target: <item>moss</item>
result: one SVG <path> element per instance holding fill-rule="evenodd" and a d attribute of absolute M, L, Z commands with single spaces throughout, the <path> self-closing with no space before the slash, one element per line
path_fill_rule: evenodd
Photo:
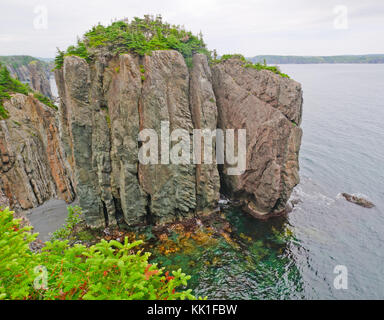
<path fill-rule="evenodd" d="M 146 77 L 143 75 L 142 74 L 141 79 L 143 82 L 146 80 Z"/>
<path fill-rule="evenodd" d="M 119 73 L 120 71 L 120 67 L 117 67 L 114 69 L 116 73 Z"/>
<path fill-rule="evenodd" d="M 109 115 L 107 114 L 106 113 L 105 117 L 108 127 L 111 128 L 111 120 Z"/>

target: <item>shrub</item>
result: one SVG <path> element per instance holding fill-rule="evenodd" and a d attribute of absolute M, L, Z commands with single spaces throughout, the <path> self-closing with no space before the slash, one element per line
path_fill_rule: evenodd
<path fill-rule="evenodd" d="M 11 99 L 10 93 L 16 92 L 18 93 L 27 94 L 32 91 L 28 85 L 22 83 L 16 79 L 12 78 L 8 69 L 0 63 L 0 120 L 9 118 L 8 111 L 4 108 L 3 104 L 4 100 Z"/>
<path fill-rule="evenodd" d="M 290 78 L 287 74 L 281 73 L 278 67 L 274 66 L 269 66 L 266 64 L 266 60 L 265 59 L 263 64 L 259 63 L 255 63 L 255 64 L 250 61 L 246 60 L 246 59 L 243 55 L 239 54 L 226 54 L 220 57 L 220 59 L 216 59 L 212 60 L 212 63 L 215 64 L 231 59 L 236 59 L 240 60 L 245 68 L 250 68 L 258 70 L 267 70 L 286 78 Z"/>
<path fill-rule="evenodd" d="M 52 239 L 55 240 L 62 240 L 67 239 L 72 235 L 75 230 L 75 227 L 83 220 L 79 217 L 82 215 L 82 211 L 80 207 L 76 206 L 74 207 L 70 206 L 68 208 L 67 207 L 68 215 L 66 219 L 66 224 L 61 228 L 52 233 Z"/>
<path fill-rule="evenodd" d="M 30 234 L 31 227 L 20 228 L 20 221 L 13 219 L 13 213 L 8 208 L 0 212 L 0 243 L 1 247 L 0 256 L 0 299 L 102 299 L 194 299 L 190 290 L 179 290 L 180 286 L 186 286 L 190 277 L 179 271 L 173 271 L 171 276 L 156 264 L 148 264 L 149 253 L 143 253 L 138 249 L 142 241 L 128 243 L 128 238 L 122 243 L 112 240 L 108 242 L 104 240 L 88 248 L 82 245 L 77 244 L 72 247 L 68 246 L 68 241 L 59 241 L 47 242 L 41 252 L 32 252 L 28 245 L 35 240 L 38 234 Z"/>
<path fill-rule="evenodd" d="M 252 68 L 258 70 L 267 70 L 279 75 L 282 77 L 287 78 L 291 78 L 286 74 L 281 72 L 278 67 L 274 66 L 267 66 L 266 64 L 262 64 L 258 63 L 254 64 L 251 62 L 247 61 L 247 62 L 244 67 L 247 68 Z"/>
<path fill-rule="evenodd" d="M 135 53 L 141 56 L 148 54 L 150 55 L 153 50 L 168 50 L 172 49 L 180 52 L 184 57 L 188 65 L 191 66 L 192 55 L 197 52 L 205 54 L 210 57 L 210 52 L 207 50 L 201 34 L 197 36 L 179 26 L 171 25 L 162 21 L 161 16 L 153 17 L 147 15 L 142 18 L 135 17 L 129 24 L 127 21 L 117 21 L 106 27 L 100 24 L 94 27 L 84 35 L 83 39 L 78 41 L 77 46 L 70 46 L 65 53 L 59 50 L 55 61 L 56 69 L 60 69 L 63 65 L 64 56 L 75 55 L 85 58 L 88 62 L 92 61 L 91 48 L 106 47 L 111 51 L 117 54 L 128 53 L 126 52 Z"/>

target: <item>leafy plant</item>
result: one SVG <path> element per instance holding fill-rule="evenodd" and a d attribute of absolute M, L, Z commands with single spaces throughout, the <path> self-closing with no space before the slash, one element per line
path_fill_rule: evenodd
<path fill-rule="evenodd" d="M 55 231 L 52 235 L 52 239 L 55 240 L 64 239 L 68 239 L 75 230 L 75 228 L 82 220 L 80 216 L 82 215 L 82 211 L 80 207 L 76 206 L 74 207 L 70 206 L 67 208 L 68 214 L 68 215 L 66 219 L 66 224 L 61 228 Z"/>
<path fill-rule="evenodd" d="M 171 273 L 165 271 L 156 264 L 148 264 L 149 253 L 143 253 L 139 248 L 143 241 L 128 242 L 128 238 L 122 243 L 112 240 L 108 242 L 104 240 L 88 248 L 82 245 L 77 244 L 72 247 L 68 246 L 68 241 L 59 241 L 47 242 L 41 252 L 32 252 L 28 245 L 38 237 L 30 233 L 31 227 L 20 228 L 20 221 L 13 219 L 13 213 L 8 208 L 0 212 L 0 242 L 2 250 L 0 252 L 0 299 L 42 299 L 46 300 L 57 299 L 69 300 L 80 299 L 195 299 L 190 290 L 179 289 L 186 286 L 190 277 L 183 273 L 180 269 Z M 76 214 L 73 214 L 74 221 L 77 221 Z"/>

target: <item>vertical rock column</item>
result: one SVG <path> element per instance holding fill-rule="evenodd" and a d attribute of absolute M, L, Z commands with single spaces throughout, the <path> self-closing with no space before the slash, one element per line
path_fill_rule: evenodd
<path fill-rule="evenodd" d="M 215 133 L 217 126 L 217 111 L 216 100 L 212 86 L 212 75 L 205 55 L 196 53 L 193 57 L 193 66 L 190 75 L 190 90 L 189 94 L 190 100 L 190 105 L 194 128 L 197 129 L 208 129 Z M 204 163 L 204 138 L 202 143 L 200 164 L 196 164 L 196 183 L 197 205 L 197 211 L 202 212 L 209 211 L 216 207 L 218 201 L 220 196 L 220 179 L 216 163 L 216 137 L 212 138 L 212 164 Z"/>
<path fill-rule="evenodd" d="M 189 73 L 183 57 L 178 51 L 154 51 L 151 56 L 145 56 L 142 64 L 145 71 L 140 106 L 140 129 L 153 129 L 160 135 L 161 121 L 168 121 L 170 125 L 170 132 L 176 129 L 183 129 L 188 131 L 191 135 L 193 131 L 193 126 L 189 103 Z M 155 223 L 164 223 L 174 221 L 180 218 L 191 216 L 194 212 L 196 207 L 196 180 L 195 166 L 191 164 L 145 165 L 139 164 L 139 181 L 148 196 L 148 209 Z"/>
<path fill-rule="evenodd" d="M 138 153 L 139 151 L 138 140 L 140 121 L 139 110 L 139 106 L 141 99 L 142 81 L 138 58 L 128 54 L 124 54 L 112 60 L 106 69 L 104 75 L 104 80 L 105 98 L 107 102 L 109 119 L 111 134 L 111 159 L 112 163 L 111 186 L 114 201 L 117 213 L 122 215 L 125 222 L 129 225 L 134 225 L 146 223 L 148 213 L 147 210 L 147 195 L 143 190 L 139 183 L 138 170 Z"/>
<path fill-rule="evenodd" d="M 98 178 L 97 171 L 93 165 L 93 149 L 92 151 L 94 113 L 90 101 L 91 74 L 89 66 L 84 59 L 74 56 L 65 58 L 63 69 L 56 71 L 56 80 L 60 96 L 62 100 L 60 114 L 61 112 L 61 129 L 62 139 L 74 172 L 76 191 L 79 198 L 79 204 L 83 208 L 86 220 L 89 225 L 96 227 L 100 227 L 105 225 L 105 219 L 103 207 L 99 193 Z"/>

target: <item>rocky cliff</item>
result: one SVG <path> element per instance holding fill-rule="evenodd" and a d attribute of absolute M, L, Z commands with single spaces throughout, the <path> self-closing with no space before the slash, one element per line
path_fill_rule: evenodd
<path fill-rule="evenodd" d="M 284 212 L 286 203 L 294 186 L 299 182 L 298 169 L 298 155 L 301 137 L 302 90 L 299 83 L 269 71 L 245 67 L 243 62 L 237 59 L 227 59 L 210 67 L 204 54 L 194 54 L 190 69 L 179 52 L 171 50 L 158 50 L 149 55 L 125 54 L 115 55 L 106 50 L 100 50 L 95 53 L 92 64 L 77 56 L 67 56 L 55 75 L 61 101 L 60 112 L 60 134 L 67 160 L 74 173 L 74 185 L 88 224 L 95 227 L 124 221 L 130 225 L 170 222 L 216 208 L 220 190 L 231 198 L 240 200 L 245 210 L 257 217 L 265 217 Z M 204 128 L 215 129 L 247 129 L 246 168 L 241 176 L 227 176 L 228 165 L 204 164 L 142 164 L 137 160 L 141 143 L 138 139 L 139 132 L 144 129 L 153 129 L 160 133 L 162 120 L 170 123 L 169 130 L 184 129 L 192 135 L 194 129 Z"/>
<path fill-rule="evenodd" d="M 63 69 L 56 71 L 57 84 L 62 101 L 60 110 L 62 138 L 69 162 L 73 168 L 80 205 L 85 210 L 88 223 L 95 226 L 104 224 L 106 219 L 110 225 L 123 218 L 127 224 L 164 223 L 193 215 L 198 209 L 206 211 L 215 207 L 219 197 L 219 178 L 216 166 L 202 167 L 196 168 L 194 164 L 173 165 L 143 165 L 138 162 L 139 145 L 138 140 L 139 131 L 145 128 L 152 128 L 160 133 L 161 121 L 169 121 L 171 131 L 178 128 L 188 130 L 191 134 L 194 126 L 209 125 L 212 129 L 216 127 L 217 110 L 215 103 L 210 102 L 214 96 L 210 79 L 210 73 L 205 56 L 195 56 L 193 69 L 189 71 L 181 54 L 175 51 L 156 51 L 142 58 L 128 54 L 117 56 L 100 56 L 94 65 L 88 65 L 83 59 L 74 56 L 65 58 Z"/>
<path fill-rule="evenodd" d="M 6 66 L 12 75 L 14 77 L 18 79 L 24 83 L 28 83 L 32 89 L 41 93 L 51 99 L 54 98 L 52 94 L 49 80 L 52 75 L 52 71 L 53 65 L 49 63 L 44 62 L 32 57 L 26 56 L 3 56 L 5 57 L 0 57 L 0 61 Z"/>
<path fill-rule="evenodd" d="M 301 142 L 302 130 L 299 126 L 301 121 L 303 103 L 301 85 L 295 81 L 266 70 L 256 70 L 252 68 L 246 68 L 240 59 L 230 59 L 213 66 L 213 85 L 219 113 L 218 127 L 224 129 L 239 129 L 243 128 L 247 129 L 246 170 L 242 175 L 227 175 L 228 166 L 224 165 L 222 170 L 223 192 L 233 198 L 241 201 L 245 210 L 256 217 L 262 218 L 267 215 L 284 213 L 286 204 L 294 187 L 299 183 L 299 169 L 298 156 Z"/>
<path fill-rule="evenodd" d="M 59 198 L 71 202 L 75 196 L 70 177 L 68 167 L 65 162 L 58 132 L 58 126 L 55 115 L 56 111 L 50 108 L 34 98 L 32 94 L 28 96 L 20 93 L 12 94 L 10 99 L 3 102 L 5 108 L 8 112 L 10 118 L 0 121 L 0 206 L 7 205 L 16 210 L 26 210 L 37 206 L 52 198 Z"/>

